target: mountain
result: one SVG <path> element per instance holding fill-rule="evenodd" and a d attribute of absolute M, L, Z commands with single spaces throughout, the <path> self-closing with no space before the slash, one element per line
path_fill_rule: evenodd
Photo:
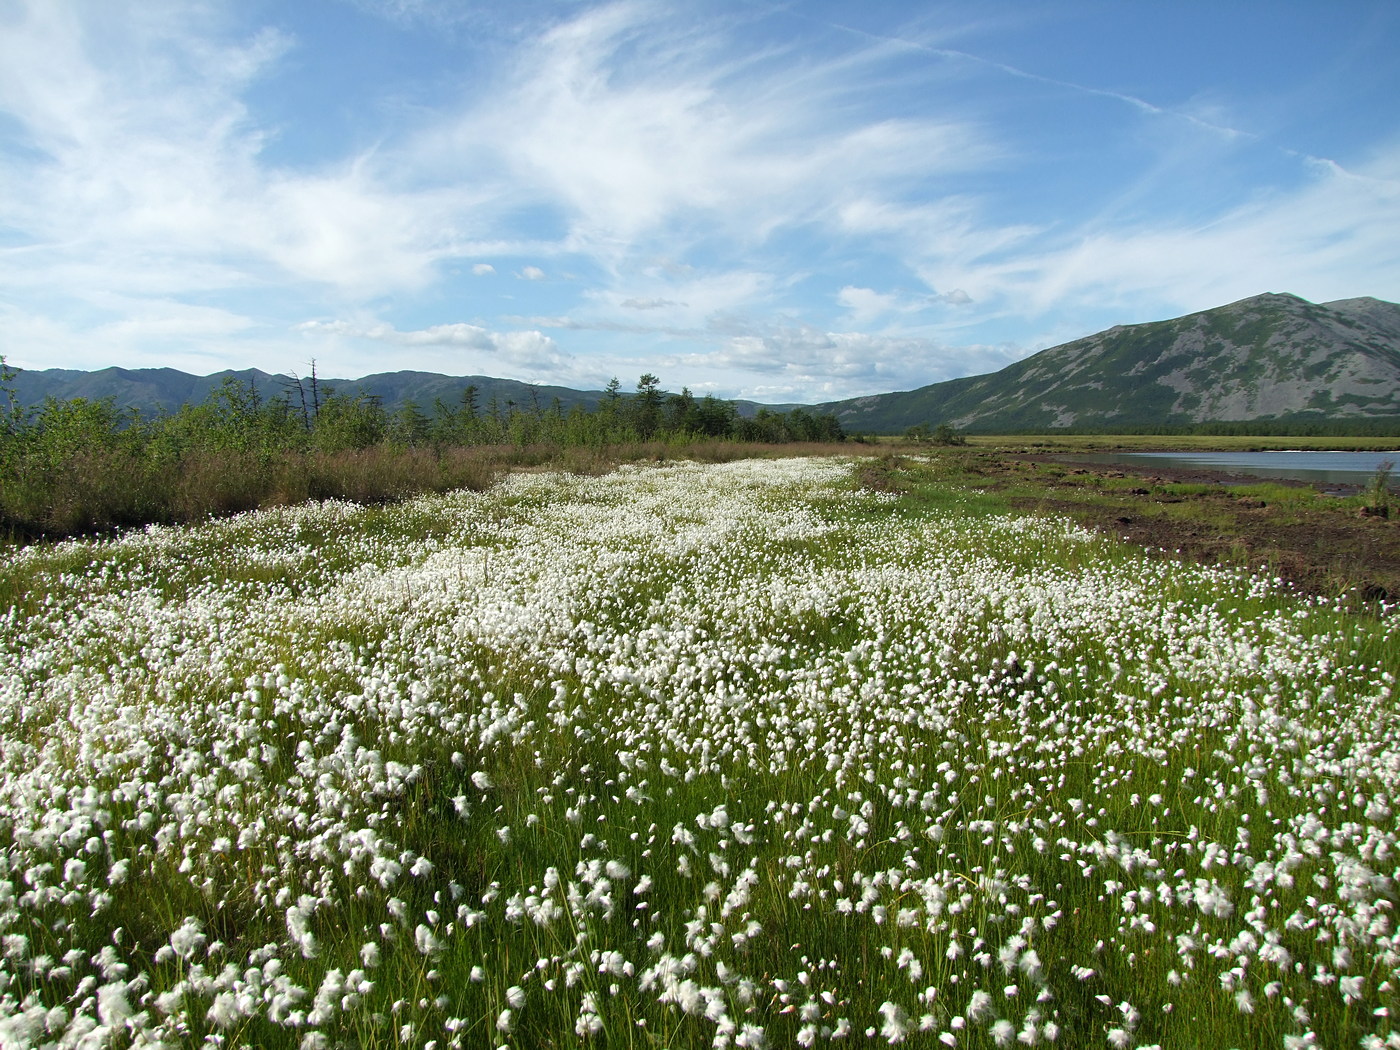
<path fill-rule="evenodd" d="M 763 407 L 784 413 L 798 406 L 836 414 L 847 430 L 896 434 L 915 424 L 949 423 L 957 428 L 985 432 L 1018 432 L 1072 427 L 1133 429 L 1217 421 L 1270 421 L 1400 419 L 1400 305 L 1364 296 L 1316 305 L 1292 295 L 1270 293 L 1171 320 L 1117 327 L 1043 351 L 992 374 L 957 379 L 912 390 L 807 406 L 733 402 L 746 417 Z M 135 407 L 148 417 L 205 400 L 227 376 L 254 383 L 262 396 L 299 396 L 291 378 L 253 370 L 225 371 L 199 377 L 172 369 L 107 369 L 91 372 L 56 369 L 19 371 L 12 385 L 22 405 L 38 405 L 46 398 L 113 398 L 119 408 Z M 424 372 L 402 371 L 319 382 L 345 394 L 377 396 L 390 412 L 411 401 L 430 414 L 437 399 L 456 405 L 467 384 L 477 386 L 477 406 L 549 407 L 557 396 L 565 412 L 576 404 L 592 408 L 603 393 L 476 376 L 456 377 Z"/>
<path fill-rule="evenodd" d="M 270 374 L 256 369 L 226 370 L 200 377 L 170 368 L 130 369 L 111 367 L 94 371 L 56 369 L 18 370 L 11 385 L 22 407 L 39 406 L 48 396 L 59 400 L 112 398 L 119 410 L 136 409 L 146 418 L 177 411 L 183 404 L 197 404 L 207 399 L 228 377 L 253 386 L 264 399 L 286 394 L 296 404 L 303 393 L 311 401 L 310 376 L 301 376 L 301 392 L 291 376 Z M 459 377 L 411 370 L 374 374 L 353 380 L 318 378 L 321 396 L 330 390 L 347 395 L 376 397 L 390 413 L 413 401 L 425 414 L 432 414 L 436 400 L 457 407 L 468 384 L 477 386 L 476 403 L 480 411 L 486 411 L 494 400 L 503 413 L 513 404 L 521 409 L 548 410 L 556 397 L 565 413 L 578 404 L 591 411 L 604 393 L 480 376 Z M 741 416 L 752 416 L 761 408 L 784 413 L 802 405 L 762 405 L 749 401 L 732 401 Z"/>
<path fill-rule="evenodd" d="M 1043 351 L 992 374 L 952 380 L 909 391 L 853 399 L 817 406 L 836 415 L 848 431 L 899 432 L 912 425 L 948 423 L 957 428 L 985 432 L 1014 432 L 1073 427 L 1126 428 L 1222 421 L 1298 421 L 1400 417 L 1400 305 L 1366 297 L 1315 305 L 1293 295 L 1268 293 L 1172 320 L 1117 327 Z"/>
<path fill-rule="evenodd" d="M 95 400 L 111 397 L 120 409 L 136 408 L 145 416 L 176 412 L 182 404 L 203 402 L 229 376 L 245 383 L 252 382 L 261 396 L 269 398 L 285 393 L 295 402 L 300 396 L 290 376 L 268 374 L 257 369 L 227 370 L 200 377 L 170 368 L 129 369 L 112 367 L 92 372 L 59 369 L 18 370 L 12 385 L 22 406 L 38 406 L 49 395 L 61 401 L 79 397 Z M 343 394 L 376 396 L 390 412 L 413 400 L 424 412 L 431 412 L 436 398 L 456 406 L 468 384 L 477 386 L 477 405 L 484 410 L 494 397 L 503 411 L 510 402 L 523 407 L 536 404 L 547 409 L 557 396 L 566 411 L 576 403 L 591 408 L 602 395 L 602 391 L 582 391 L 479 376 L 455 377 L 423 372 L 402 371 L 372 375 L 353 380 L 318 379 L 322 394 L 329 389 Z M 301 379 L 308 401 L 311 397 L 309 376 Z"/>
<path fill-rule="evenodd" d="M 202 378 L 169 368 L 137 369 L 108 368 L 93 372 L 61 369 L 17 370 L 12 385 L 21 405 L 34 406 L 42 403 L 48 395 L 63 401 L 82 397 L 93 401 L 112 396 L 120 408 L 138 408 L 147 416 L 164 409 L 173 410 L 183 403 L 203 401 L 227 375 L 245 382 L 255 380 L 259 392 L 267 395 L 272 392 L 271 376 L 256 370 L 226 371 Z"/>

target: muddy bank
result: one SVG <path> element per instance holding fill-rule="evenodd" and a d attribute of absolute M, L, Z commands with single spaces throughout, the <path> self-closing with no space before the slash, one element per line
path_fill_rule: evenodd
<path fill-rule="evenodd" d="M 1131 467 L 1109 466 L 1068 458 L 1066 453 L 1049 455 L 1029 454 L 1016 457 L 1025 461 L 1064 467 L 1073 475 L 1092 474 L 1099 477 L 1136 477 L 1159 484 L 1213 484 L 1227 487 L 1256 484 L 1272 484 L 1303 489 L 1311 489 L 1323 495 L 1346 497 L 1357 495 L 1364 486 L 1340 482 L 1315 482 L 1254 475 L 1241 471 L 1161 466 L 1156 465 L 1138 470 Z"/>
<path fill-rule="evenodd" d="M 978 464 L 993 489 L 1003 489 L 1009 502 L 1019 509 L 1061 512 L 1096 530 L 1118 535 L 1149 549 L 1210 564 L 1243 564 L 1283 578 L 1304 592 L 1332 597 L 1345 593 L 1356 601 L 1400 600 L 1400 501 L 1392 498 L 1389 519 L 1362 511 L 1359 485 L 1254 478 L 1244 474 L 1212 470 L 1155 467 L 1146 471 L 1071 462 L 1047 455 L 1027 454 L 1001 458 L 1000 469 Z M 1263 483 L 1286 497 L 1268 499 L 1241 488 Z M 1042 492 L 1026 492 L 1026 481 L 1039 481 Z"/>

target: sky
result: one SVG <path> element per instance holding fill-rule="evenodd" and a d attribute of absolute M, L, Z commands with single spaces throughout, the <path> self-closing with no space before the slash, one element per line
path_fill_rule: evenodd
<path fill-rule="evenodd" d="M 18 368 L 172 367 L 199 374 L 244 367 L 346 378 L 404 368 L 592 389 L 652 372 L 666 388 L 778 403 L 812 403 L 903 389 L 999 369 L 1036 351 L 1113 326 L 1163 319 L 1272 291 L 1320 302 L 1365 295 L 1400 301 L 1400 5 L 1391 0 L 980 0 L 976 3 L 719 0 L 583 2 L 568 0 L 0 0 L 0 354 Z"/>

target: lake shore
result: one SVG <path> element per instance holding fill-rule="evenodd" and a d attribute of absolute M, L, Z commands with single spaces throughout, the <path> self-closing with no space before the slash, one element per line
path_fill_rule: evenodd
<path fill-rule="evenodd" d="M 938 476 L 993 498 L 1012 509 L 1037 514 L 1063 514 L 1096 531 L 1118 536 L 1150 550 L 1204 564 L 1231 564 L 1266 570 L 1305 592 L 1332 597 L 1346 593 L 1358 601 L 1394 600 L 1400 593 L 1400 498 L 1387 518 L 1363 512 L 1362 486 L 1255 478 L 1228 471 L 1158 466 L 1142 469 L 1071 460 L 1067 454 L 1040 449 L 991 450 L 971 447 L 939 450 L 926 457 Z"/>

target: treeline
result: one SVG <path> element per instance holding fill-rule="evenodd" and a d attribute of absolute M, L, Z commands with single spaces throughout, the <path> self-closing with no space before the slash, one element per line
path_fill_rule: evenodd
<path fill-rule="evenodd" d="M 66 535 L 120 526 L 187 521 L 267 505 L 336 497 L 370 501 L 461 487 L 482 488 L 510 467 L 554 463 L 566 469 L 597 469 L 634 456 L 676 454 L 703 444 L 741 446 L 840 441 L 844 435 L 835 417 L 798 409 L 785 413 L 764 410 L 745 418 L 727 400 L 663 392 L 655 375 L 642 375 L 634 392 L 625 393 L 614 379 L 594 409 L 558 403 L 481 401 L 476 387 L 467 385 L 454 403 L 439 400 L 427 410 L 411 402 L 389 412 L 374 396 L 343 393 L 315 379 L 289 378 L 287 388 L 268 398 L 250 382 L 229 377 L 203 402 L 150 417 L 118 408 L 112 399 L 49 399 L 31 410 L 20 405 L 11 384 L 14 377 L 0 356 L 0 538 Z M 710 449 L 708 458 L 730 458 L 727 451 Z"/>
<path fill-rule="evenodd" d="M 329 408 L 333 419 L 329 423 L 338 440 L 352 439 L 373 444 L 385 441 L 400 447 L 545 444 L 594 447 L 640 441 L 720 439 L 759 443 L 826 442 L 843 440 L 842 428 L 834 415 L 814 414 L 800 408 L 784 413 L 761 408 L 754 416 L 742 417 L 731 402 L 708 396 L 697 398 L 686 388 L 676 395 L 662 392 L 658 378 L 648 373 L 640 377 L 634 393 L 624 394 L 617 378 L 609 383 L 596 408 L 590 410 L 578 404 L 566 411 L 555 397 L 547 405 L 535 397 L 526 404 L 492 398 L 481 404 L 475 385 L 465 386 L 457 404 L 437 400 L 427 413 L 412 401 L 386 415 L 373 397 L 346 398 L 336 395 L 314 407 L 307 430 L 314 435 Z M 302 401 L 303 419 L 309 412 Z"/>

